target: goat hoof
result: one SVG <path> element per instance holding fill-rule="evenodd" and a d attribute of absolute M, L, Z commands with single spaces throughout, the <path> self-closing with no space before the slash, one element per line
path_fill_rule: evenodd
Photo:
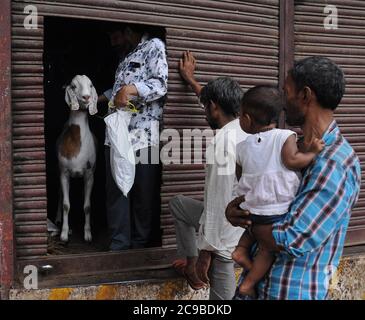
<path fill-rule="evenodd" d="M 84 240 L 89 243 L 93 242 L 92 241 L 92 236 L 90 231 L 85 231 L 84 236 Z"/>
<path fill-rule="evenodd" d="M 64 233 L 66 232 L 62 232 L 60 238 L 61 242 L 67 243 L 68 241 L 68 232 Z"/>

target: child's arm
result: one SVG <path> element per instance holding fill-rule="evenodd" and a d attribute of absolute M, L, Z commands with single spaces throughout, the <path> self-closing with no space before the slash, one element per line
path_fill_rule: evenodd
<path fill-rule="evenodd" d="M 323 150 L 324 146 L 324 142 L 319 139 L 314 139 L 308 151 L 304 153 L 299 151 L 296 140 L 296 136 L 293 134 L 288 138 L 283 146 L 281 154 L 283 163 L 288 169 L 293 170 L 297 170 L 302 169 L 308 166 L 313 160 L 316 156 L 318 154 Z"/>

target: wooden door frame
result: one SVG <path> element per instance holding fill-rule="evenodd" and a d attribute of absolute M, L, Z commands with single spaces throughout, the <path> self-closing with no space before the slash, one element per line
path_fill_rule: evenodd
<path fill-rule="evenodd" d="M 2 0 L 0 7 L 0 103 L 0 197 L 0 299 L 7 299 L 9 290 L 13 283 L 14 275 L 14 259 L 15 255 L 14 236 L 13 205 L 12 168 L 12 138 L 11 93 L 11 0 Z"/>

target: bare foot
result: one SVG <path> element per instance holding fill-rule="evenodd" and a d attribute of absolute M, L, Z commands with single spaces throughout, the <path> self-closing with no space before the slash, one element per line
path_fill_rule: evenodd
<path fill-rule="evenodd" d="M 250 259 L 248 251 L 243 247 L 237 246 L 235 250 L 233 251 L 232 255 L 232 259 L 238 264 L 248 271 L 251 270 L 252 266 L 252 260 Z"/>
<path fill-rule="evenodd" d="M 207 286 L 206 285 L 203 281 L 202 282 L 199 278 L 196 273 L 195 266 L 194 267 L 190 267 L 189 265 L 184 268 L 184 275 L 190 286 L 195 290 L 199 290 Z"/>

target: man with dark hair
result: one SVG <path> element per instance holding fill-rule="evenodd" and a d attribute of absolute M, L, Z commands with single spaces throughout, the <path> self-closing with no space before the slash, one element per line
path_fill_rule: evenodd
<path fill-rule="evenodd" d="M 350 145 L 342 135 L 334 118 L 334 112 L 341 100 L 345 90 L 345 80 L 342 70 L 331 60 L 321 57 L 312 57 L 297 62 L 289 73 L 285 83 L 287 124 L 294 126 L 301 126 L 304 136 L 302 148 L 305 151 L 314 139 L 323 139 L 325 147 L 304 172 L 302 182 L 284 220 L 269 226 L 262 233 L 262 238 L 257 240 L 264 244 L 265 248 L 276 254 L 276 259 L 266 277 L 259 283 L 257 288 L 259 299 L 319 300 L 327 298 L 329 282 L 337 268 L 342 252 L 352 209 L 355 205 L 359 195 L 361 174 L 359 159 Z M 253 224 L 247 217 L 250 213 L 239 208 L 244 199 L 240 197 L 232 201 L 228 206 L 226 212 L 227 219 L 235 226 L 247 227 Z M 237 289 L 235 299 L 242 299 Z M 240 277 L 239 285 L 244 280 L 244 272 Z"/>
<path fill-rule="evenodd" d="M 200 102 L 204 105 L 208 106 L 206 114 L 207 120 L 209 124 L 212 129 L 218 129 L 218 124 L 214 122 L 215 117 L 211 113 L 209 107 L 211 101 L 219 105 L 221 109 L 226 115 L 231 117 L 236 118 L 239 112 L 239 108 L 242 96 L 242 90 L 238 83 L 231 78 L 227 77 L 221 77 L 211 81 L 205 86 L 203 88 L 200 95 Z"/>
<path fill-rule="evenodd" d="M 210 300 L 232 299 L 235 288 L 235 282 L 234 265 L 231 254 L 243 231 L 241 228 L 234 227 L 225 219 L 224 211 L 227 205 L 233 198 L 233 189 L 235 182 L 235 150 L 238 143 L 246 139 L 247 135 L 241 130 L 237 117 L 243 92 L 238 83 L 230 78 L 224 77 L 209 81 L 207 85 L 202 88 L 194 78 L 195 60 L 191 53 L 185 52 L 180 64 L 180 73 L 193 90 L 199 97 L 205 111 L 207 121 L 212 129 L 220 129 L 207 147 L 207 159 L 205 185 L 204 202 L 180 195 L 173 198 L 168 205 L 174 218 L 179 256 L 184 259 L 178 260 L 173 263 L 174 267 L 184 275 L 192 288 L 198 290 L 210 283 Z M 217 156 L 225 161 L 220 161 L 214 156 Z M 196 232 L 198 232 L 198 237 L 196 240 Z"/>
<path fill-rule="evenodd" d="M 319 104 L 324 108 L 335 110 L 339 104 L 345 92 L 345 88 L 346 84 L 344 75 L 342 70 L 328 58 L 318 56 L 316 57 L 307 58 L 295 63 L 294 66 L 290 72 L 291 77 L 295 84 L 297 91 L 301 91 L 306 86 L 310 87 L 316 95 Z"/>

